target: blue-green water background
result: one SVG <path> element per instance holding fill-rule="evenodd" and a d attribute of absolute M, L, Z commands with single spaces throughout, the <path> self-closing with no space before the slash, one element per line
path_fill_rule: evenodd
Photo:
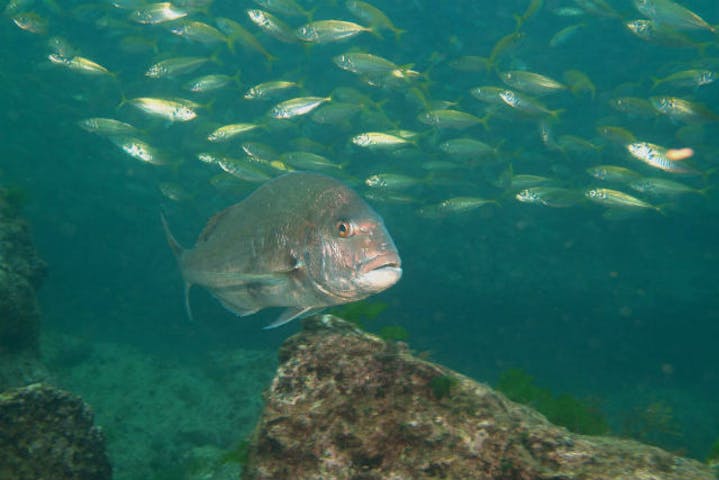
<path fill-rule="evenodd" d="M 706 409 L 719 394 L 719 195 L 712 190 L 707 196 L 690 199 L 668 215 L 646 214 L 622 221 L 606 221 L 596 205 L 553 210 L 502 198 L 500 207 L 437 220 L 418 217 L 415 206 L 375 203 L 402 254 L 404 274 L 400 283 L 377 298 L 390 306 L 369 328 L 396 323 L 407 328 L 412 349 L 431 351 L 431 358 L 480 380 L 492 382 L 508 367 L 522 367 L 547 388 L 602 400 L 625 396 L 667 402 L 681 425 L 681 435 L 668 438 L 664 446 L 702 458 L 719 433 L 719 408 Z M 179 274 L 161 228 L 158 212 L 164 207 L 180 242 L 190 246 L 209 215 L 242 198 L 243 191 L 219 191 L 207 183 L 215 173 L 193 157 L 205 148 L 199 121 L 166 127 L 124 107 L 117 109 L 122 97 L 182 95 L 177 82 L 153 81 L 142 75 L 155 56 L 119 52 L 114 29 L 99 29 L 64 5 L 60 14 L 46 13 L 54 33 L 70 39 L 81 51 L 119 74 L 119 82 L 86 77 L 48 65 L 46 38 L 18 30 L 8 19 L 0 28 L 0 154 L 1 183 L 20 186 L 28 193 L 25 214 L 31 223 L 35 245 L 50 267 L 40 294 L 44 326 L 82 336 L 132 344 L 160 356 L 191 358 L 228 346 L 274 350 L 299 327 L 296 322 L 270 332 L 261 329 L 278 313 L 274 310 L 239 320 L 198 288 L 192 294 L 195 324 L 185 318 Z M 305 48 L 281 44 L 258 33 L 258 37 L 279 59 L 270 72 L 259 55 L 223 53 L 223 72 L 239 71 L 243 88 L 288 74 L 305 82 L 307 93 L 325 95 L 338 86 L 354 86 L 381 102 L 384 113 L 404 128 L 426 130 L 401 95 L 366 87 L 331 63 L 331 57 L 354 46 L 424 70 L 434 63 L 429 90 L 433 98 L 457 101 L 462 109 L 481 115 L 483 107 L 467 93 L 473 85 L 502 84 L 494 75 L 451 70 L 444 61 L 463 55 L 487 55 L 497 40 L 514 29 L 513 15 L 525 11 L 525 1 L 375 2 L 407 33 L 398 41 L 363 36 L 338 45 Z M 546 43 L 556 31 L 576 21 L 551 14 L 561 3 L 549 1 L 526 25 L 527 39 L 503 60 L 507 67 L 525 68 L 558 77 L 568 68 L 584 70 L 597 86 L 597 99 L 565 97 L 552 105 L 566 110 L 555 129 L 593 139 L 601 119 L 613 118 L 640 137 L 663 144 L 677 144 L 674 135 L 680 126 L 667 121 L 623 118 L 608 107 L 608 99 L 621 94 L 649 96 L 648 78 L 665 75 L 701 57 L 695 49 L 676 49 L 644 43 L 629 34 L 618 20 L 586 16 L 586 28 L 559 50 Z M 602 162 L 633 166 L 621 153 L 607 148 L 597 159 L 563 158 L 541 146 L 535 123 L 497 121 L 488 132 L 479 127 L 470 134 L 501 148 L 521 172 L 563 177 L 563 182 L 580 187 L 593 184 L 583 169 Z M 358 151 L 349 145 L 350 136 L 372 125 L 343 130 L 317 126 L 306 120 L 258 138 L 281 151 L 290 150 L 289 139 L 304 135 L 332 147 L 332 158 L 351 162 L 346 170 L 359 178 L 382 171 L 421 175 L 414 161 Z M 150 128 L 152 143 L 183 163 L 179 168 L 147 166 L 128 157 L 104 139 L 78 129 L 76 121 L 91 116 L 113 116 Z M 218 93 L 209 115 L 218 123 L 261 117 L 272 105 L 243 103 L 239 89 Z M 478 192 L 465 184 L 415 187 L 410 194 L 427 203 L 452 195 L 500 196 L 497 191 L 477 180 Z M 719 163 L 718 123 L 708 124 L 697 150 L 704 170 Z M 192 200 L 175 205 L 158 193 L 158 182 L 174 181 L 193 193 Z M 217 0 L 211 13 L 237 19 L 250 29 L 243 6 Z M 711 85 L 698 92 L 678 92 L 719 111 L 719 86 Z M 685 2 L 713 24 L 719 22 L 719 5 L 713 0 Z M 160 50 L 202 55 L 208 49 L 171 38 L 162 42 Z M 341 5 L 318 8 L 316 18 L 351 18 Z M 612 2 L 627 19 L 639 17 L 628 2 Z M 150 28 L 140 32 L 151 37 L 171 37 L 166 32 Z M 617 407 L 615 420 L 634 406 L 629 401 Z M 710 34 L 698 33 L 692 38 L 716 42 Z M 711 177 L 693 182 L 698 188 L 717 179 Z M 716 45 L 706 50 L 706 58 L 719 55 Z M 473 170 L 465 176 L 478 179 L 484 174 Z"/>

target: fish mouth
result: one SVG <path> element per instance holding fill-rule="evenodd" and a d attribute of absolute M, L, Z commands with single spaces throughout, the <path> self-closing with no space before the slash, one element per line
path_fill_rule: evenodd
<path fill-rule="evenodd" d="M 397 255 L 386 254 L 377 256 L 363 263 L 360 269 L 360 274 L 356 282 L 362 290 L 370 292 L 378 292 L 386 289 L 398 282 L 402 274 L 401 261 Z"/>
<path fill-rule="evenodd" d="M 384 254 L 373 257 L 362 263 L 360 270 L 361 274 L 366 274 L 376 270 L 387 268 L 396 268 L 401 270 L 401 261 L 397 255 L 393 254 Z"/>

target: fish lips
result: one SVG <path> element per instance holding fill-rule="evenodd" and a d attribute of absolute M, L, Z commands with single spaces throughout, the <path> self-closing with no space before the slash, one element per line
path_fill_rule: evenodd
<path fill-rule="evenodd" d="M 358 277 L 355 282 L 360 289 L 367 292 L 378 292 L 386 289 L 398 282 L 402 275 L 401 260 L 396 254 L 383 254 L 372 258 L 362 264 Z"/>

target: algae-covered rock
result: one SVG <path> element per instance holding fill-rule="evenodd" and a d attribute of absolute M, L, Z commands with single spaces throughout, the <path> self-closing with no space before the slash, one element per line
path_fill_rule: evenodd
<path fill-rule="evenodd" d="M 32 245 L 27 223 L 17 216 L 19 209 L 17 192 L 0 188 L 0 390 L 23 385 L 47 379 L 47 371 L 39 359 L 38 345 L 39 333 L 39 311 L 35 293 L 41 282 L 45 272 L 46 265 L 37 255 Z"/>
<path fill-rule="evenodd" d="M 39 316 L 35 292 L 40 284 L 45 272 L 45 264 L 37 255 L 32 245 L 27 223 L 17 216 L 18 208 L 13 202 L 14 197 L 8 190 L 0 188 L 0 353 L 30 350 L 36 351 L 38 346 Z"/>
<path fill-rule="evenodd" d="M 415 358 L 401 343 L 388 343 L 330 315 L 305 318 L 303 331 L 287 340 L 280 351 L 280 365 L 266 397 L 266 405 L 251 444 L 246 478 L 257 480 L 306 479 L 422 479 L 587 480 L 594 479 L 713 480 L 713 474 L 707 466 L 634 441 L 578 435 L 550 423 L 536 411 L 511 401 L 491 388 L 441 366 Z"/>
<path fill-rule="evenodd" d="M 43 384 L 35 384 L 0 393 L 0 479 L 27 480 L 49 479 L 56 480 L 107 480 L 111 478 L 111 468 L 105 453 L 104 438 L 101 431 L 93 425 L 93 414 L 87 405 L 79 398 L 71 394 Z"/>

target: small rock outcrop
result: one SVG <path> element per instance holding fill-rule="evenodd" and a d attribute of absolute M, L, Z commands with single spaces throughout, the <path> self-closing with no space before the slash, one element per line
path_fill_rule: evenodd
<path fill-rule="evenodd" d="M 56 480 L 109 480 L 111 476 L 111 467 L 105 452 L 104 436 L 100 430 L 93 425 L 93 413 L 81 399 L 67 392 L 42 384 L 35 384 L 0 393 L 0 479 L 25 480 L 49 479 Z"/>
<path fill-rule="evenodd" d="M 250 446 L 246 478 L 256 480 L 350 479 L 355 480 L 403 479 L 564 480 L 609 480 L 642 479 L 665 480 L 714 480 L 713 474 L 705 465 L 638 442 L 616 438 L 583 436 L 551 424 L 541 415 L 530 408 L 512 402 L 491 388 L 443 367 L 412 356 L 403 344 L 388 342 L 356 329 L 349 323 L 330 315 L 305 318 L 302 332 L 288 339 L 280 350 L 280 366 L 266 396 L 266 405 Z"/>
<path fill-rule="evenodd" d="M 45 378 L 46 372 L 39 359 L 39 311 L 35 293 L 44 276 L 46 265 L 38 256 L 33 247 L 27 223 L 18 216 L 18 192 L 0 188 L 0 390 L 11 387 L 24 385 Z"/>

